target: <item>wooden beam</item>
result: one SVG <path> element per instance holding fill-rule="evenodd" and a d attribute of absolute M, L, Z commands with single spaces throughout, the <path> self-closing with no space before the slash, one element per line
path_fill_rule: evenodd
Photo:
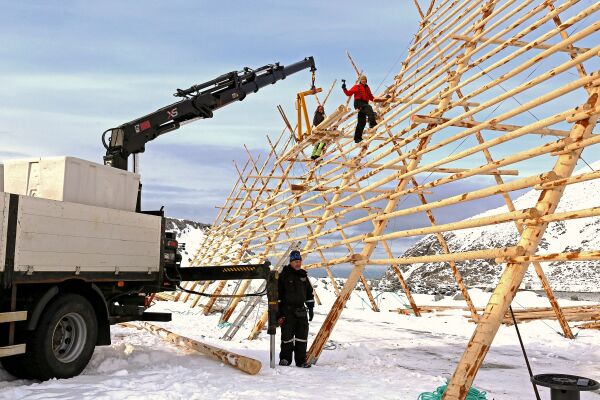
<path fill-rule="evenodd" d="M 459 35 L 453 35 L 452 38 L 457 40 L 466 41 L 470 42 L 475 40 L 481 42 L 487 42 L 495 44 L 503 44 L 507 41 L 500 39 L 491 39 L 484 37 L 475 38 L 471 36 Z M 553 45 L 537 44 L 531 44 L 533 43 L 517 40 L 509 40 L 508 45 L 518 47 L 524 47 L 540 49 L 545 50 L 550 49 Z M 581 54 L 589 50 L 589 48 L 572 47 L 572 50 L 566 49 L 559 50 L 561 51 L 570 53 L 573 52 Z"/>
<path fill-rule="evenodd" d="M 292 191 L 306 192 L 313 191 L 325 191 L 332 190 L 346 192 L 358 192 L 360 189 L 339 186 L 337 187 L 331 187 L 325 186 L 313 187 L 305 185 L 301 185 L 291 184 L 290 187 Z M 375 193 L 387 193 L 392 194 L 394 190 L 373 189 L 372 192 Z"/>
<path fill-rule="evenodd" d="M 538 254 L 524 256 L 510 257 L 498 258 L 496 262 L 520 263 L 535 262 L 545 262 L 568 261 L 595 261 L 600 260 L 600 250 L 598 251 L 578 251 L 558 253 Z"/>
<path fill-rule="evenodd" d="M 420 115 L 416 114 L 411 117 L 411 120 L 416 123 L 423 123 L 442 124 L 451 120 L 448 118 L 435 117 L 424 115 Z M 547 128 L 542 128 L 529 132 L 530 134 L 549 135 L 563 137 L 569 136 L 569 131 L 559 130 Z M 507 124 L 491 124 L 482 129 L 489 130 L 511 132 L 524 127 L 522 126 Z M 449 125 L 457 127 L 473 128 L 484 124 L 483 122 L 471 121 L 454 121 Z"/>
<path fill-rule="evenodd" d="M 14 312 L 1 312 L 0 315 L 0 323 L 23 321 L 27 319 L 27 311 L 16 311 Z"/>
<path fill-rule="evenodd" d="M 463 168 L 452 168 L 435 167 L 424 170 L 428 172 L 443 173 L 451 173 L 449 174 L 462 173 L 470 170 L 469 169 Z M 389 165 L 374 163 L 368 165 L 362 166 L 365 168 L 371 168 L 375 169 L 379 168 L 387 170 L 394 170 L 404 172 L 406 172 L 406 168 L 402 166 L 396 165 Z M 519 171 L 515 169 L 508 170 L 503 170 L 485 171 L 476 175 L 503 175 L 518 176 Z M 332 161 L 331 164 L 337 164 L 347 166 L 354 165 L 357 163 L 353 161 L 344 162 L 336 161 Z"/>
<path fill-rule="evenodd" d="M 429 101 L 422 99 L 403 98 L 395 100 L 395 102 L 403 104 L 424 104 L 426 103 L 430 105 L 435 106 L 439 105 L 441 103 L 434 101 Z M 466 105 L 470 107 L 476 107 L 480 105 L 480 103 L 474 102 L 465 102 L 460 105 Z"/>
<path fill-rule="evenodd" d="M 26 351 L 26 345 L 24 344 L 16 344 L 18 345 L 13 345 L 0 347 L 0 358 L 4 357 L 15 356 L 13 355 L 24 354 Z"/>
<path fill-rule="evenodd" d="M 518 246 L 513 247 L 499 248 L 450 253 L 446 254 L 439 254 L 409 257 L 400 257 L 392 259 L 369 259 L 366 263 L 370 265 L 406 264 L 427 263 L 433 263 L 453 261 L 461 261 L 481 259 L 511 258 L 523 254 L 525 248 Z"/>
<path fill-rule="evenodd" d="M 457 230 L 468 229 L 519 220 L 535 219 L 538 214 L 536 209 L 525 209 L 506 213 L 483 217 L 467 219 L 462 221 L 426 227 L 394 232 L 374 237 L 370 237 L 364 240 L 366 242 L 376 242 L 382 240 L 387 240 L 405 237 L 418 236 L 435 233 L 450 232 Z"/>

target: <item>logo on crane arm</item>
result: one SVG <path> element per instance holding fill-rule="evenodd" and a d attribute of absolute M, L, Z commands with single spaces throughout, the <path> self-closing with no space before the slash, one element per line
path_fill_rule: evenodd
<path fill-rule="evenodd" d="M 134 126 L 135 132 L 138 133 L 142 132 L 145 130 L 149 129 L 151 126 L 151 124 L 149 120 L 147 120 L 135 125 Z"/>
<path fill-rule="evenodd" d="M 168 118 L 173 119 L 178 116 L 178 112 L 177 108 L 173 108 L 172 110 L 167 110 L 167 112 Z"/>

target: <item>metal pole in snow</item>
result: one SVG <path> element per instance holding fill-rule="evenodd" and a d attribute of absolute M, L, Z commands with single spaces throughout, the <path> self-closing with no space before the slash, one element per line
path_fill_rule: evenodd
<path fill-rule="evenodd" d="M 274 369 L 276 364 L 275 361 L 275 334 L 271 334 L 270 337 L 270 368 Z"/>

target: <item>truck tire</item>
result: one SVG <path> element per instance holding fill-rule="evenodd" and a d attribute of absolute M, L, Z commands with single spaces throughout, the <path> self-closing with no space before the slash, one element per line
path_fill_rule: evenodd
<path fill-rule="evenodd" d="M 81 295 L 73 294 L 64 294 L 57 297 L 49 304 L 40 318 L 36 329 L 29 335 L 25 357 L 25 364 L 28 375 L 39 380 L 46 380 L 54 378 L 69 378 L 80 374 L 87 365 L 94 351 L 98 332 L 98 324 L 96 314 L 90 302 Z"/>

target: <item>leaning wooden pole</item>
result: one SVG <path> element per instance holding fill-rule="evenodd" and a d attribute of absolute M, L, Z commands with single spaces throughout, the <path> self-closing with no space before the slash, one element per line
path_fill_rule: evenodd
<path fill-rule="evenodd" d="M 508 309 L 519 287 L 527 269 L 528 263 L 516 263 L 512 262 L 507 265 L 494 292 L 491 297 L 485 310 L 451 379 L 443 400 L 464 399 L 486 355 Z M 542 190 L 535 206 L 541 216 L 548 215 L 554 213 L 563 194 L 565 186 Z M 549 223 L 543 223 L 538 225 L 527 226 L 523 231 L 518 245 L 525 249 L 526 254 L 534 254 Z M 578 149 L 559 156 L 553 169 L 554 173 L 560 178 L 565 178 L 572 175 L 583 149 Z M 587 119 L 578 121 L 571 130 L 571 136 L 575 141 L 579 141 L 590 136 L 596 124 L 598 116 L 596 115 Z M 598 88 L 586 103 L 593 108 L 598 104 Z"/>
<path fill-rule="evenodd" d="M 255 375 L 259 373 L 262 367 L 261 361 L 248 357 L 186 337 L 172 332 L 156 325 L 145 322 L 140 322 L 135 324 L 122 324 L 123 326 L 145 330 L 164 340 L 181 347 L 197 351 L 215 360 L 240 370 L 251 375 Z"/>

